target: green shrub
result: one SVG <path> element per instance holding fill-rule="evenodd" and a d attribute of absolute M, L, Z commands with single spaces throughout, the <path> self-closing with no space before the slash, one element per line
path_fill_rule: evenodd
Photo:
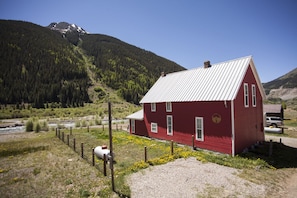
<path fill-rule="evenodd" d="M 87 126 L 87 122 L 84 118 L 84 120 L 82 120 L 82 124 L 81 125 L 82 127 L 86 127 Z"/>
<path fill-rule="evenodd" d="M 31 119 L 27 121 L 26 124 L 26 132 L 30 132 L 33 131 L 33 125 L 34 127 L 33 120 Z"/>
<path fill-rule="evenodd" d="M 96 125 L 102 125 L 102 120 L 100 119 L 96 119 L 95 122 Z"/>
<path fill-rule="evenodd" d="M 81 126 L 81 125 L 80 121 L 76 121 L 75 123 L 75 127 L 77 127 L 77 128 Z"/>
<path fill-rule="evenodd" d="M 41 169 L 39 168 L 34 168 L 33 173 L 35 176 L 39 174 L 41 171 Z"/>
<path fill-rule="evenodd" d="M 89 197 L 91 195 L 89 191 L 82 188 L 79 190 L 80 197 Z"/>
<path fill-rule="evenodd" d="M 39 122 L 38 121 L 34 123 L 34 131 L 37 133 L 41 131 L 41 127 Z"/>
<path fill-rule="evenodd" d="M 43 121 L 41 124 L 41 131 L 49 131 L 49 129 L 47 121 Z"/>

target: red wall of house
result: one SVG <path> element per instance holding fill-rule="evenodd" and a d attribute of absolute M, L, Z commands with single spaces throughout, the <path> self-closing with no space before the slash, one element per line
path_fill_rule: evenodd
<path fill-rule="evenodd" d="M 131 120 L 129 120 L 130 124 L 129 122 L 130 126 L 129 124 L 130 128 L 130 134 L 134 134 L 142 136 L 148 136 L 148 132 L 145 124 L 143 120 L 135 120 L 135 133 L 132 133 Z"/>
<path fill-rule="evenodd" d="M 195 117 L 203 117 L 204 131 L 204 141 L 193 140 L 195 147 L 216 151 L 225 153 L 232 154 L 232 144 L 231 117 L 231 105 L 230 101 L 219 101 L 215 102 L 172 102 L 172 112 L 166 112 L 166 103 L 156 103 L 156 112 L 151 112 L 151 104 L 144 104 L 144 118 L 148 132 L 148 136 L 150 137 L 168 140 L 192 146 L 192 134 L 195 138 Z M 167 135 L 166 116 L 171 114 L 173 117 L 173 135 Z M 215 114 L 219 114 L 221 117 L 221 123 L 214 123 L 211 117 Z M 158 133 L 151 132 L 151 123 L 154 122 L 158 124 Z"/>
<path fill-rule="evenodd" d="M 258 141 L 264 141 L 263 122 L 263 103 L 261 95 L 255 79 L 252 72 L 250 66 L 247 71 L 246 75 L 241 85 L 237 96 L 234 102 L 234 117 L 235 125 L 234 123 L 235 129 L 235 153 L 239 153 L 250 146 Z M 248 83 L 249 95 L 249 107 L 244 107 L 244 83 Z M 252 107 L 252 84 L 255 84 L 256 88 L 256 107 Z"/>

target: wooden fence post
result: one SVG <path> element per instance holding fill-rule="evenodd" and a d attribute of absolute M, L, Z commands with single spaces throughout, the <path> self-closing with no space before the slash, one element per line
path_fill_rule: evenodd
<path fill-rule="evenodd" d="M 94 148 L 92 148 L 92 165 L 95 166 L 95 157 Z"/>
<path fill-rule="evenodd" d="M 271 156 L 273 151 L 272 152 L 273 148 L 273 144 L 272 140 L 270 140 L 269 149 L 269 158 Z"/>
<path fill-rule="evenodd" d="M 73 150 L 76 151 L 76 140 L 77 139 L 73 138 Z"/>
<path fill-rule="evenodd" d="M 67 144 L 69 147 L 69 134 L 67 134 Z"/>
<path fill-rule="evenodd" d="M 106 158 L 106 154 L 104 154 L 103 157 L 103 164 L 104 176 L 107 176 L 106 167 L 106 163 L 107 159 Z"/>
<path fill-rule="evenodd" d="M 85 143 L 81 143 L 81 157 L 84 158 L 84 151 L 83 144 Z"/>
<path fill-rule="evenodd" d="M 60 130 L 59 128 L 58 130 L 58 135 L 59 139 L 61 139 Z"/>
<path fill-rule="evenodd" d="M 62 140 L 64 143 L 64 132 L 62 132 Z"/>
<path fill-rule="evenodd" d="M 145 145 L 144 150 L 144 161 L 147 162 L 147 147 Z"/>
<path fill-rule="evenodd" d="M 174 143 L 173 145 L 173 140 L 171 140 L 171 155 L 175 154 L 174 153 L 174 149 L 173 147 Z"/>
<path fill-rule="evenodd" d="M 56 127 L 56 137 L 58 137 L 58 131 Z"/>
<path fill-rule="evenodd" d="M 193 150 L 195 150 L 194 137 L 194 135 L 192 135 L 192 144 Z"/>

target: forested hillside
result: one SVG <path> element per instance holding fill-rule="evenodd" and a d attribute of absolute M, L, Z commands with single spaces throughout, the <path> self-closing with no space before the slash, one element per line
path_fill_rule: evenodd
<path fill-rule="evenodd" d="M 109 36 L 97 34 L 86 34 L 81 37 L 83 39 L 81 46 L 87 53 L 89 55 L 94 57 L 94 63 L 97 68 L 95 72 L 98 78 L 102 80 L 108 86 L 118 91 L 118 94 L 124 98 L 129 102 L 138 103 L 141 98 L 160 76 L 163 70 L 165 73 L 170 72 L 184 70 L 184 68 L 171 61 L 165 59 L 156 55 L 153 53 L 136 47 L 123 42 L 115 38 Z"/>
<path fill-rule="evenodd" d="M 109 36 L 97 34 L 87 34 L 83 35 L 72 33 L 63 34 L 54 30 L 27 22 L 6 20 L 0 20 L 0 104 L 15 104 L 28 103 L 38 108 L 44 107 L 48 102 L 53 106 L 72 107 L 81 106 L 86 102 L 91 102 L 87 91 L 90 86 L 94 85 L 94 80 L 107 85 L 117 91 L 118 95 L 130 102 L 137 104 L 140 99 L 159 77 L 162 71 L 169 72 L 184 70 L 184 68 L 170 61 L 145 50 L 136 47 Z M 100 87 L 96 87 L 96 91 L 104 92 Z M 91 60 L 91 63 L 86 64 L 86 60 Z"/>
<path fill-rule="evenodd" d="M 43 107 L 46 102 L 58 102 L 62 107 L 70 106 L 80 106 L 89 101 L 87 92 L 88 82 L 88 76 L 82 61 L 81 55 L 73 50 L 73 46 L 58 33 L 31 23 L 18 21 L 12 21 L 0 20 L 0 73 L 0 103 L 4 104 L 19 103 L 31 103 L 38 108 Z"/>

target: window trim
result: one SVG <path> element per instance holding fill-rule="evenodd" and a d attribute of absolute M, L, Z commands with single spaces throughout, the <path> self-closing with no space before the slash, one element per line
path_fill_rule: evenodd
<path fill-rule="evenodd" d="M 151 112 L 156 112 L 156 103 L 151 103 Z"/>
<path fill-rule="evenodd" d="M 203 117 L 195 117 L 195 139 L 199 141 L 204 141 L 204 130 Z M 201 121 L 201 125 L 200 128 L 199 128 L 198 128 L 197 121 L 199 120 Z M 201 138 L 198 138 L 198 129 L 199 129 L 200 129 L 201 133 Z"/>
<path fill-rule="evenodd" d="M 151 132 L 156 133 L 158 133 L 158 124 L 153 122 L 151 124 Z"/>
<path fill-rule="evenodd" d="M 131 119 L 131 133 L 135 133 L 135 120 L 133 119 Z"/>
<path fill-rule="evenodd" d="M 252 84 L 252 106 L 255 107 L 256 107 L 256 88 L 255 84 Z"/>
<path fill-rule="evenodd" d="M 167 135 L 169 135 L 173 136 L 173 116 L 171 115 L 167 115 L 166 118 L 166 123 L 167 131 Z M 171 125 L 169 125 L 169 121 L 168 123 L 169 119 L 168 121 L 169 117 L 171 121 Z M 170 129 L 171 132 L 169 132 Z"/>
<path fill-rule="evenodd" d="M 172 103 L 170 102 L 166 102 L 166 112 L 172 112 Z"/>
<path fill-rule="evenodd" d="M 244 83 L 244 105 L 245 107 L 249 107 L 249 92 L 248 83 Z"/>

